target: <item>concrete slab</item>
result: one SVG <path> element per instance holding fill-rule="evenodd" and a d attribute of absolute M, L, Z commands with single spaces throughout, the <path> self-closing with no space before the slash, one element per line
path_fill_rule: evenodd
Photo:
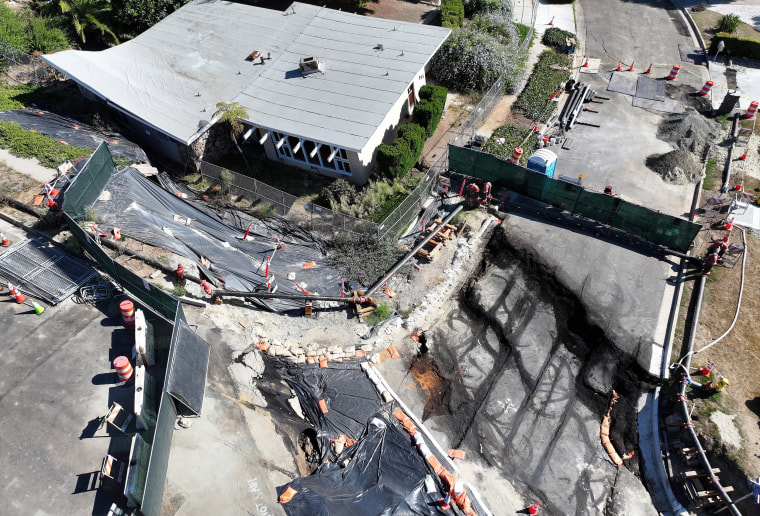
<path fill-rule="evenodd" d="M 105 514 L 111 503 L 123 501 L 121 490 L 111 482 L 98 489 L 98 475 L 103 457 L 108 453 L 126 459 L 131 439 L 110 426 L 98 430 L 99 417 L 105 414 L 113 400 L 129 407 L 133 398 L 131 384 L 125 387 L 118 383 L 111 362 L 116 356 L 131 354 L 132 338 L 121 326 L 118 305 L 114 300 L 97 308 L 73 303 L 70 299 L 37 315 L 26 305 L 18 305 L 4 295 L 0 295 L 0 327 L 4 330 L 0 343 L 0 357 L 4 372 L 0 379 L 0 477 L 0 497 L 5 515 Z M 23 235 L 15 228 L 0 221 L 0 230 L 15 241 Z"/>
<path fill-rule="evenodd" d="M 585 74 L 595 74 L 599 72 L 601 65 L 601 59 L 597 58 L 588 58 L 587 62 L 588 66 L 581 65 L 579 72 Z"/>
<path fill-rule="evenodd" d="M 607 86 L 607 90 L 632 96 L 636 94 L 637 77 L 625 72 L 612 72 L 609 82 Z"/>
<path fill-rule="evenodd" d="M 634 97 L 632 104 L 635 108 L 636 107 L 658 111 L 666 113 L 683 113 L 685 109 L 682 103 L 674 100 L 668 100 L 662 101 L 646 99 L 647 98 Z"/>
<path fill-rule="evenodd" d="M 648 77 L 643 75 L 638 77 L 636 85 L 636 89 L 635 96 L 640 98 L 661 101 L 665 100 L 666 90 L 666 83 L 665 79 L 657 79 Z"/>
<path fill-rule="evenodd" d="M 711 75 L 714 85 L 711 95 L 713 107 L 718 108 L 727 92 L 737 90 L 740 94 L 739 105 L 741 109 L 747 109 L 753 100 L 760 100 L 760 61 L 756 61 L 744 59 L 733 59 L 728 62 L 719 55 L 719 61 L 710 60 Z"/>

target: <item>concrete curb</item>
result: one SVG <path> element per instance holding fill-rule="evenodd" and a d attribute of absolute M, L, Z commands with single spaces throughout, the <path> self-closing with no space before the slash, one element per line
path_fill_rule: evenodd
<path fill-rule="evenodd" d="M 706 68 L 708 75 L 708 79 L 711 79 L 711 75 L 709 63 L 709 58 L 705 44 L 700 31 L 696 23 L 688 12 L 688 8 L 684 7 L 679 0 L 671 0 L 672 4 L 679 9 L 688 22 L 692 32 L 697 40 L 705 55 Z"/>

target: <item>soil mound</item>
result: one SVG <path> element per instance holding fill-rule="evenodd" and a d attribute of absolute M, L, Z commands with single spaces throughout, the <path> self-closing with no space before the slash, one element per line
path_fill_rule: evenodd
<path fill-rule="evenodd" d="M 646 161 L 646 166 L 661 176 L 665 182 L 681 185 L 698 182 L 702 175 L 702 166 L 694 157 L 691 152 L 683 149 L 679 149 L 663 154 L 649 156 Z"/>
<path fill-rule="evenodd" d="M 683 149 L 692 152 L 698 160 L 702 160 L 706 155 L 708 149 L 720 136 L 722 127 L 716 122 L 708 119 L 692 109 L 684 113 L 674 114 L 664 117 L 658 128 L 657 137 L 662 140 L 671 143 L 678 149 Z"/>

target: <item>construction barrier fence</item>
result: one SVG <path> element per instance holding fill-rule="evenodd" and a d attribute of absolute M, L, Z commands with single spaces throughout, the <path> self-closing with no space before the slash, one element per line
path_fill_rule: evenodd
<path fill-rule="evenodd" d="M 587 218 L 639 237 L 652 243 L 683 252 L 687 251 L 702 227 L 685 219 L 669 215 L 602 193 L 589 191 L 578 185 L 565 181 L 552 179 L 545 175 L 510 163 L 487 153 L 449 145 L 449 170 L 489 182 L 496 186 L 500 186 L 514 192 Z"/>
<path fill-rule="evenodd" d="M 377 224 L 370 221 L 355 218 L 309 202 L 300 202 L 298 197 L 266 184 L 256 179 L 218 166 L 207 162 L 201 162 L 201 174 L 204 179 L 215 185 L 219 185 L 229 193 L 242 196 L 258 206 L 262 213 L 266 213 L 270 210 L 275 214 L 289 219 L 301 225 L 305 228 L 328 237 L 340 232 L 345 232 L 360 235 L 377 233 Z"/>
<path fill-rule="evenodd" d="M 289 219 L 307 229 L 329 238 L 338 233 L 350 233 L 356 235 L 374 235 L 381 239 L 386 237 L 395 238 L 414 220 L 435 184 L 438 174 L 437 170 L 431 170 L 425 173 L 420 182 L 399 205 L 385 217 L 381 223 L 355 218 L 312 203 L 299 201 L 298 197 L 268 185 L 256 179 L 218 166 L 207 162 L 201 162 L 201 174 L 204 179 L 215 185 L 220 185 L 223 191 L 236 195 L 241 195 L 257 205 L 264 214 L 270 209 L 276 214 Z"/>
<path fill-rule="evenodd" d="M 85 216 L 87 210 L 98 198 L 110 178 L 114 173 L 116 169 L 106 142 L 101 143 L 85 165 L 82 171 L 74 177 L 72 183 L 66 191 L 62 210 L 75 219 Z"/>

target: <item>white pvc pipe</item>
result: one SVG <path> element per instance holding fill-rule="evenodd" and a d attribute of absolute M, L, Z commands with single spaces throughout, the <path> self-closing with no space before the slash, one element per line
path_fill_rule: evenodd
<path fill-rule="evenodd" d="M 735 315 L 731 324 L 727 330 L 722 335 L 712 342 L 696 351 L 694 351 L 694 354 L 700 353 L 721 341 L 725 337 L 730 333 L 738 319 L 740 311 L 742 297 L 745 277 L 746 258 L 748 251 L 745 231 L 742 227 L 736 226 L 741 230 L 744 247 L 742 260 L 742 264 L 740 288 Z"/>

